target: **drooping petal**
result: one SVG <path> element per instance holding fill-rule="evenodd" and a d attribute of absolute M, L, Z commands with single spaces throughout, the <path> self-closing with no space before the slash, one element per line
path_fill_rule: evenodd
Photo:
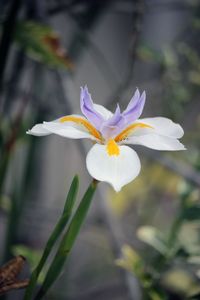
<path fill-rule="evenodd" d="M 123 112 L 123 116 L 126 118 L 127 122 L 128 123 L 133 122 L 137 119 L 139 118 L 142 113 L 145 103 L 146 98 L 146 94 L 144 91 L 140 97 L 140 94 L 138 89 L 137 89 L 129 103 L 125 111 Z"/>
<path fill-rule="evenodd" d="M 158 134 L 165 136 L 176 138 L 180 138 L 183 136 L 184 132 L 182 128 L 179 124 L 175 123 L 171 120 L 167 118 L 163 117 L 156 117 L 152 118 L 145 118 L 137 120 L 139 122 L 152 126 L 154 131 Z M 147 130 L 146 132 L 148 132 Z"/>
<path fill-rule="evenodd" d="M 152 149 L 159 150 L 164 150 L 173 151 L 184 150 L 186 149 L 182 143 L 180 143 L 178 139 L 166 136 L 164 136 L 156 134 L 146 134 L 144 135 L 134 135 L 128 138 L 124 141 L 124 144 L 136 144 L 145 146 Z"/>
<path fill-rule="evenodd" d="M 125 146 L 119 146 L 119 150 L 120 150 L 118 155 L 109 155 L 106 148 L 106 145 L 95 144 L 91 149 L 88 154 L 86 159 L 86 163 L 88 171 L 92 177 L 100 181 L 107 182 L 112 185 L 116 192 L 120 191 L 122 187 L 132 181 L 139 174 L 141 166 L 140 161 L 136 152 L 129 147 Z"/>
<path fill-rule="evenodd" d="M 49 134 L 53 133 L 64 137 L 75 139 L 79 139 L 86 138 L 98 141 L 102 138 L 100 134 L 93 125 L 88 122 L 84 117 L 77 115 L 68 115 L 70 116 L 65 116 L 55 120 L 51 122 L 43 122 L 43 124 L 38 124 L 33 127 L 29 132 L 28 130 L 28 134 L 39 135 L 39 133 L 43 134 L 44 136 L 44 133 Z"/>
<path fill-rule="evenodd" d="M 43 125 L 44 124 L 39 123 L 41 124 L 36 124 L 36 125 L 32 127 L 32 129 L 27 131 L 26 133 L 30 135 L 39 136 L 43 136 L 50 135 L 51 133 L 51 132 L 44 128 Z"/>
<path fill-rule="evenodd" d="M 82 112 L 88 120 L 90 122 L 98 129 L 99 129 L 101 125 L 104 120 L 103 116 L 94 108 L 94 105 L 90 94 L 89 94 L 87 86 L 86 85 L 83 89 L 81 86 L 80 106 Z"/>

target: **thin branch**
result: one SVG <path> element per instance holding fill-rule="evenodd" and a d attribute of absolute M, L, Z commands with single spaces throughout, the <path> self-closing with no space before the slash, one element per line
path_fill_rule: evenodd
<path fill-rule="evenodd" d="M 122 82 L 112 94 L 111 96 L 106 103 L 107 103 L 112 106 L 116 100 L 116 98 L 123 94 L 123 93 L 129 86 L 133 78 L 133 72 L 135 64 L 136 58 L 136 52 L 139 39 L 141 30 L 142 22 L 144 11 L 144 4 L 143 0 L 135 0 L 134 3 L 133 7 L 134 7 L 138 8 L 133 12 L 133 24 L 132 39 L 131 43 L 132 43 L 130 55 L 130 61 L 128 65 L 127 74 L 126 74 L 124 79 Z"/>
<path fill-rule="evenodd" d="M 18 12 L 20 8 L 22 0 L 13 0 L 11 4 L 10 5 L 10 10 L 8 13 L 7 19 L 6 20 L 3 26 L 3 32 L 0 44 L 0 91 L 1 93 L 4 76 L 5 69 L 9 52 L 12 41 L 12 36 L 15 29 L 15 23 L 17 18 Z"/>

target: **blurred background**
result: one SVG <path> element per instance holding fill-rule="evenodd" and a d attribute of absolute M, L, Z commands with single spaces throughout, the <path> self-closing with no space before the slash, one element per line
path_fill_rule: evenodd
<path fill-rule="evenodd" d="M 114 111 L 117 102 L 124 108 L 137 87 L 148 94 L 143 117 L 165 116 L 181 124 L 185 131 L 183 141 L 188 151 L 174 153 L 153 151 L 140 146 L 134 147 L 139 155 L 142 165 L 141 174 L 117 195 L 105 182 L 100 184 L 88 216 L 62 275 L 48 294 L 45 299 L 91 300 L 113 299 L 118 300 L 200 299 L 200 208 L 199 195 L 200 173 L 200 113 L 199 91 L 200 85 L 200 4 L 198 0 L 63 0 L 0 0 L 0 210 L 0 258 L 2 264 L 15 255 L 22 254 L 27 260 L 26 277 L 37 263 L 50 233 L 61 213 L 72 178 L 77 173 L 80 177 L 80 199 L 91 180 L 85 165 L 86 154 L 91 145 L 86 141 L 69 140 L 53 135 L 41 138 L 26 135 L 26 131 L 36 123 L 55 119 L 66 114 L 79 113 L 80 86 L 87 84 L 94 101 Z M 23 290 L 9 293 L 7 299 L 22 299 Z"/>

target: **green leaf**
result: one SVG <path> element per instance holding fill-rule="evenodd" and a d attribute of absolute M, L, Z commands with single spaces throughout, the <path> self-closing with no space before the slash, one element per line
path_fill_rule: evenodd
<path fill-rule="evenodd" d="M 61 47 L 59 35 L 49 26 L 31 21 L 22 21 L 17 24 L 15 32 L 15 40 L 20 47 L 32 58 L 49 66 L 57 68 L 73 69 L 73 63 L 65 52 L 64 48 Z"/>
<path fill-rule="evenodd" d="M 69 254 L 76 239 L 82 224 L 85 218 L 90 205 L 92 199 L 96 189 L 97 182 L 93 181 L 88 188 L 79 205 L 75 214 L 72 219 L 68 229 L 61 241 L 57 252 L 48 271 L 45 279 L 43 284 L 36 297 L 36 299 L 42 299 L 47 292 L 51 286 L 55 281 L 61 272 L 65 262 Z"/>
<path fill-rule="evenodd" d="M 200 206 L 193 206 L 188 208 L 183 212 L 182 217 L 182 219 L 184 219 L 188 221 L 199 220 L 200 218 Z"/>
<path fill-rule="evenodd" d="M 23 245 L 19 244 L 12 247 L 12 252 L 14 256 L 18 256 L 21 255 L 26 258 L 28 262 L 30 265 L 31 269 L 33 269 L 35 265 L 39 262 L 41 256 L 41 252 L 37 250 L 32 249 Z"/>
<path fill-rule="evenodd" d="M 154 227 L 150 226 L 141 226 L 137 232 L 137 234 L 138 238 L 147 244 L 151 246 L 159 252 L 164 255 L 167 253 L 168 248 L 160 231 Z"/>
<path fill-rule="evenodd" d="M 24 300 L 32 299 L 31 298 L 32 294 L 38 278 L 43 267 L 46 262 L 47 259 L 52 250 L 52 249 L 63 230 L 70 218 L 72 211 L 76 198 L 78 190 L 79 181 L 78 176 L 75 176 L 70 187 L 67 197 L 62 215 L 55 227 L 47 243 L 42 256 L 36 268 L 32 273 L 29 285 L 26 290 Z"/>
<path fill-rule="evenodd" d="M 41 257 L 42 251 L 37 250 L 27 247 L 23 245 L 19 244 L 12 247 L 12 251 L 11 251 L 14 256 L 18 256 L 21 255 L 26 258 L 30 267 L 31 271 L 34 270 L 35 266 L 39 263 Z M 42 271 L 41 271 L 37 281 L 39 282 L 37 283 L 42 283 L 44 279 L 46 272 L 46 268 L 44 269 L 43 267 Z"/>
<path fill-rule="evenodd" d="M 167 300 L 168 298 L 164 292 L 165 291 L 160 290 L 157 288 L 150 288 L 148 292 L 149 299 L 152 300 Z"/>
<path fill-rule="evenodd" d="M 177 266 L 174 267 L 163 274 L 161 283 L 167 290 L 176 292 L 176 293 L 184 295 L 186 297 L 183 299 L 186 299 L 192 295 L 196 294 L 199 290 L 199 284 L 197 280 L 193 274 L 190 270 L 183 267 L 176 267 Z"/>
<path fill-rule="evenodd" d="M 138 277 L 141 275 L 141 271 L 143 271 L 144 265 L 144 263 L 142 259 L 138 253 L 131 247 L 130 246 L 125 244 L 122 248 L 121 250 L 122 252 L 122 257 L 116 260 L 116 264 L 121 267 L 131 272 L 134 272 Z"/>
<path fill-rule="evenodd" d="M 199 300 L 200 298 L 200 292 L 196 294 L 187 298 L 187 299 L 194 300 Z"/>

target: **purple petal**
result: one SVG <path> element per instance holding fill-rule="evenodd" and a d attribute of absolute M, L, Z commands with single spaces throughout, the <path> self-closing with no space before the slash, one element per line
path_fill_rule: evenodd
<path fill-rule="evenodd" d="M 104 137 L 107 139 L 108 137 L 111 138 L 119 132 L 121 131 L 125 124 L 125 119 L 123 115 L 121 113 L 119 105 L 117 105 L 115 112 L 111 118 L 104 122 L 103 123 L 100 130 Z"/>
<path fill-rule="evenodd" d="M 137 88 L 129 103 L 125 111 L 124 112 L 128 111 L 133 108 L 138 101 L 139 101 L 140 97 L 140 93 L 138 89 Z"/>
<path fill-rule="evenodd" d="M 144 91 L 140 97 L 140 94 L 138 88 L 135 93 L 129 103 L 126 109 L 123 113 L 123 115 L 126 119 L 127 123 L 133 122 L 137 119 L 139 118 L 142 113 L 145 103 L 146 98 L 146 94 Z"/>
<path fill-rule="evenodd" d="M 116 126 L 116 124 L 120 121 L 122 116 L 121 113 L 119 105 L 117 105 L 117 107 L 115 111 L 115 112 L 112 117 L 107 120 L 104 124 L 104 125 L 109 126 Z"/>
<path fill-rule="evenodd" d="M 86 85 L 83 89 L 81 86 L 80 106 L 82 112 L 88 120 L 89 121 L 98 129 L 99 129 L 102 123 L 103 121 L 104 123 L 104 118 L 95 110 L 93 106 L 93 102 L 91 98 L 91 95 L 89 94 L 87 86 Z"/>

